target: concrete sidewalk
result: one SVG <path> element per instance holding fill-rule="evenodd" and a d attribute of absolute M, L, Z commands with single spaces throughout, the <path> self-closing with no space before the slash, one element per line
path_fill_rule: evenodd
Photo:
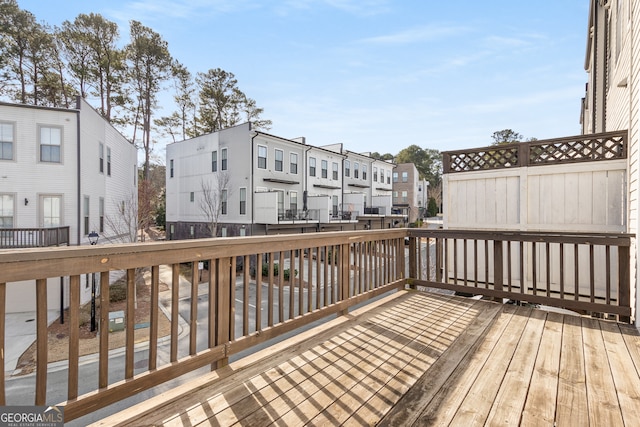
<path fill-rule="evenodd" d="M 5 364 L 4 368 L 7 376 L 19 373 L 21 371 L 16 371 L 17 362 L 20 357 L 36 340 L 36 311 L 32 312 L 12 313 L 6 313 L 5 324 Z M 49 325 L 59 317 L 59 310 L 49 310 L 47 314 Z"/>

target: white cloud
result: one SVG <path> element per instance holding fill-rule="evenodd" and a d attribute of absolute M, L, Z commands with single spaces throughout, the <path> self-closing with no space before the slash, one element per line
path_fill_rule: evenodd
<path fill-rule="evenodd" d="M 454 35 L 458 35 L 469 31 L 468 27 L 458 26 L 433 26 L 413 28 L 390 34 L 383 35 L 362 39 L 358 42 L 366 44 L 387 45 L 409 44 L 435 40 Z"/>

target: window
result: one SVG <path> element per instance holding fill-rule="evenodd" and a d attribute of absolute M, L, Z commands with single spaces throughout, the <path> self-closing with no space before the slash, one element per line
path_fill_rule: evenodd
<path fill-rule="evenodd" d="M 406 183 L 407 181 L 408 183 L 408 172 L 402 172 L 402 182 Z"/>
<path fill-rule="evenodd" d="M 367 165 L 362 164 L 362 179 L 365 180 L 367 179 Z"/>
<path fill-rule="evenodd" d="M 332 198 L 332 215 L 335 217 L 339 216 L 338 215 L 338 197 L 337 195 L 333 195 Z"/>
<path fill-rule="evenodd" d="M 393 182 L 396 183 L 398 182 L 398 172 L 393 172 Z"/>
<path fill-rule="evenodd" d="M 190 192 L 190 202 L 194 202 L 195 200 L 195 194 L 194 192 Z"/>
<path fill-rule="evenodd" d="M 334 180 L 338 180 L 338 175 L 339 167 L 338 163 L 334 162 L 332 164 L 332 179 Z"/>
<path fill-rule="evenodd" d="M 190 232 L 189 230 L 190 237 L 194 238 L 195 236 L 195 229 L 194 225 L 190 225 Z"/>
<path fill-rule="evenodd" d="M 391 177 L 389 173 L 387 173 L 387 184 L 391 184 Z"/>
<path fill-rule="evenodd" d="M 226 189 L 223 189 L 221 195 L 221 213 L 224 215 L 228 214 L 227 213 L 227 197 L 228 193 Z"/>
<path fill-rule="evenodd" d="M 62 222 L 62 196 L 40 196 L 41 203 L 40 204 L 42 211 L 42 227 L 59 227 Z"/>
<path fill-rule="evenodd" d="M 221 227 L 221 237 L 227 237 L 227 227 L 223 227 L 225 226 Z"/>
<path fill-rule="evenodd" d="M 356 162 L 354 162 L 354 166 L 353 177 L 355 178 L 359 178 L 359 164 Z"/>
<path fill-rule="evenodd" d="M 384 176 L 385 178 L 385 173 L 384 169 L 381 169 L 380 172 L 380 178 L 379 182 L 382 183 L 384 183 L 385 179 Z"/>
<path fill-rule="evenodd" d="M 14 196 L 9 194 L 2 194 L 0 197 L 0 228 L 13 228 L 14 224 Z"/>
<path fill-rule="evenodd" d="M 104 173 L 104 145 L 103 143 L 99 143 L 99 171 L 100 173 Z"/>
<path fill-rule="evenodd" d="M 402 199 L 403 203 L 406 203 L 408 201 L 407 192 L 408 191 L 402 191 Z"/>
<path fill-rule="evenodd" d="M 290 191 L 290 208 L 294 216 L 296 215 L 297 211 L 297 192 L 295 191 Z"/>
<path fill-rule="evenodd" d="M 100 197 L 99 200 L 99 232 L 104 232 L 104 207 L 105 209 L 104 202 L 104 198 Z"/>
<path fill-rule="evenodd" d="M 278 171 L 283 171 L 283 151 L 281 150 L 276 149 L 275 152 L 275 170 Z"/>
<path fill-rule="evenodd" d="M 321 177 L 323 178 L 327 178 L 328 176 L 328 161 L 326 160 L 322 160 L 321 163 Z"/>
<path fill-rule="evenodd" d="M 89 219 L 90 200 L 89 196 L 84 196 L 84 203 L 83 207 L 84 215 L 84 234 L 85 236 L 89 234 Z"/>
<path fill-rule="evenodd" d="M 226 171 L 228 169 L 227 154 L 228 151 L 227 148 L 223 148 L 221 151 L 221 169 L 222 171 Z"/>
<path fill-rule="evenodd" d="M 240 202 L 239 211 L 241 215 L 245 215 L 246 213 L 246 188 L 240 188 L 239 194 Z"/>
<path fill-rule="evenodd" d="M 213 151 L 212 152 L 212 158 L 211 171 L 213 172 L 217 172 L 217 156 L 218 154 L 216 150 L 215 150 Z"/>
<path fill-rule="evenodd" d="M 346 160 L 344 162 L 344 173 L 345 177 L 350 177 L 350 161 Z"/>
<path fill-rule="evenodd" d="M 378 181 L 378 171 L 377 167 L 373 167 L 373 180 L 374 182 Z"/>
<path fill-rule="evenodd" d="M 267 147 L 265 146 L 258 145 L 258 168 L 261 169 L 266 169 L 267 167 Z"/>
<path fill-rule="evenodd" d="M 170 178 L 173 178 L 174 176 L 174 161 L 172 158 L 170 161 Z"/>
<path fill-rule="evenodd" d="M 13 153 L 14 125 L 11 123 L 0 123 L 0 160 L 13 160 Z"/>
<path fill-rule="evenodd" d="M 290 153 L 290 173 L 293 174 L 297 174 L 298 161 L 298 157 L 297 153 Z"/>
<path fill-rule="evenodd" d="M 316 177 L 316 160 L 314 157 L 310 157 L 309 160 L 309 175 L 312 176 Z"/>
<path fill-rule="evenodd" d="M 397 200 L 398 195 L 398 191 L 393 191 L 393 198 L 396 198 Z"/>
<path fill-rule="evenodd" d="M 61 163 L 61 158 L 62 130 L 61 128 L 41 126 L 40 129 L 40 161 L 42 162 Z"/>
<path fill-rule="evenodd" d="M 107 147 L 107 176 L 111 176 L 111 151 L 110 147 Z"/>

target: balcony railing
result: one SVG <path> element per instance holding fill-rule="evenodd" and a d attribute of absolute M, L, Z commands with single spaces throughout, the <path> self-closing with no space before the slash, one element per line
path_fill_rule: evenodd
<path fill-rule="evenodd" d="M 365 207 L 364 210 L 364 215 L 386 215 L 388 210 L 387 207 L 383 206 L 374 206 L 370 207 Z"/>
<path fill-rule="evenodd" d="M 225 367 L 230 357 L 333 314 L 347 314 L 350 307 L 407 285 L 435 287 L 466 293 L 611 315 L 626 323 L 631 317 L 630 259 L 631 235 L 592 235 L 549 233 L 507 233 L 414 229 L 394 229 L 192 240 L 188 241 L 55 248 L 6 251 L 0 254 L 0 344 L 3 351 L 6 344 L 4 327 L 7 287 L 30 285 L 24 281 L 33 281 L 36 298 L 36 378 L 32 404 L 42 405 L 55 403 L 47 396 L 47 278 L 67 277 L 70 306 L 66 322 L 79 325 L 81 276 L 97 274 L 99 286 L 99 342 L 98 365 L 93 378 L 81 378 L 79 367 L 79 328 L 70 328 L 65 420 L 69 421 L 203 367 Z M 109 356 L 109 276 L 119 270 L 126 278 L 126 313 L 135 312 L 136 272 L 149 270 L 150 304 L 148 350 L 143 360 L 134 359 L 134 317 L 125 316 L 125 355 L 119 372 Z M 169 311 L 170 345 L 159 346 L 160 268 L 170 270 L 169 295 L 162 301 Z M 179 341 L 180 304 L 189 301 L 188 338 Z M 209 265 L 209 281 L 199 285 L 199 265 L 204 260 Z M 0 370 L 0 405 L 13 404 L 6 399 L 4 370 Z"/>
<path fill-rule="evenodd" d="M 358 216 L 358 212 L 356 211 L 340 211 L 336 210 L 331 212 L 330 220 L 333 221 L 356 221 Z"/>
<path fill-rule="evenodd" d="M 556 139 L 542 140 L 463 150 L 443 152 L 443 173 L 449 173 L 488 170 L 534 166 L 586 162 L 621 159 L 627 158 L 628 140 L 627 131 L 616 131 L 606 133 L 585 135 Z"/>
<path fill-rule="evenodd" d="M 69 245 L 69 226 L 62 227 L 38 228 L 22 228 L 0 229 L 0 249 L 17 248 L 42 247 Z"/>
<path fill-rule="evenodd" d="M 304 210 L 289 209 L 287 210 L 280 210 L 278 213 L 278 222 L 319 222 L 319 211 L 314 209 Z"/>

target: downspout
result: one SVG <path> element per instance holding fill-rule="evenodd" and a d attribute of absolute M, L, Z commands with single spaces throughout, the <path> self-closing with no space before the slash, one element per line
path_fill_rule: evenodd
<path fill-rule="evenodd" d="M 254 172 L 254 165 L 255 161 L 254 156 L 254 140 L 258 135 L 257 131 L 251 138 L 251 160 L 250 177 L 251 191 L 251 211 L 252 209 L 251 219 L 250 232 L 252 237 L 254 234 L 255 212 L 255 203 Z M 249 130 L 251 133 L 251 122 L 249 122 Z"/>
<path fill-rule="evenodd" d="M 594 5 L 592 13 L 593 14 L 592 18 L 593 22 L 592 31 L 593 58 L 592 69 L 593 67 L 592 82 L 593 89 L 592 90 L 591 110 L 592 114 L 591 123 L 591 133 L 597 133 L 597 128 L 596 124 L 597 112 L 596 113 L 598 86 L 597 82 L 598 70 L 598 65 L 597 61 L 598 57 L 598 24 L 597 20 L 598 16 L 597 11 L 598 6 L 596 1 L 592 0 Z"/>
<path fill-rule="evenodd" d="M 81 246 L 81 239 L 80 241 L 81 231 L 81 164 L 81 147 L 80 118 L 81 100 L 80 96 L 76 96 L 77 122 L 77 190 L 77 216 L 76 220 L 77 228 L 77 244 Z"/>

